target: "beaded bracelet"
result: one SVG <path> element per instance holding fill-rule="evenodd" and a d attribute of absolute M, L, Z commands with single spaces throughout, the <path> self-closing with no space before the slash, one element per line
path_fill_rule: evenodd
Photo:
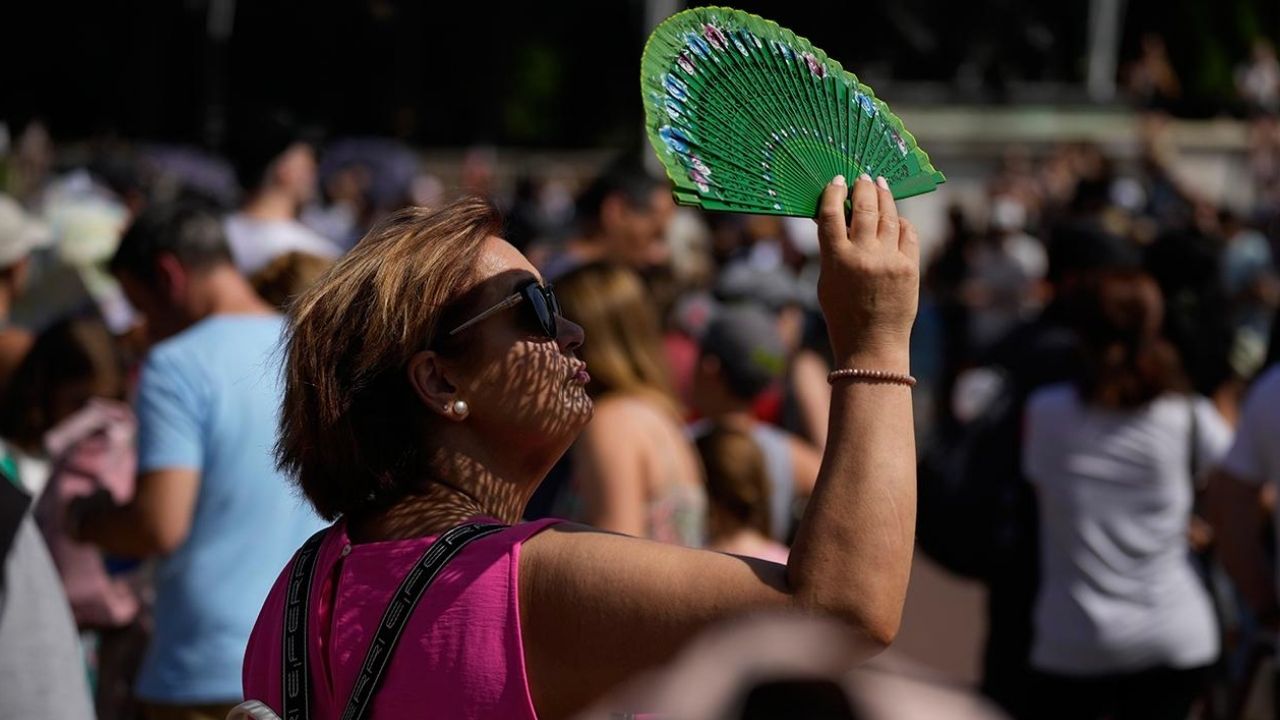
<path fill-rule="evenodd" d="M 908 374 L 893 373 L 885 371 L 854 368 L 843 368 L 830 372 L 827 379 L 830 384 L 834 384 L 836 380 L 849 379 L 859 382 L 865 382 L 875 384 L 895 384 L 913 387 L 917 384 L 917 379 Z"/>

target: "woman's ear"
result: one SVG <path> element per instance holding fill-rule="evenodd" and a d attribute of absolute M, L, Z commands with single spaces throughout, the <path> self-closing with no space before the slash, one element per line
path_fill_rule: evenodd
<path fill-rule="evenodd" d="M 461 399 L 457 395 L 457 388 L 449 379 L 443 358 L 436 351 L 424 350 L 411 357 L 406 370 L 409 382 L 420 399 L 427 408 L 448 419 L 461 420 L 465 416 L 465 404 L 462 405 L 464 412 L 457 412 L 456 408 Z"/>

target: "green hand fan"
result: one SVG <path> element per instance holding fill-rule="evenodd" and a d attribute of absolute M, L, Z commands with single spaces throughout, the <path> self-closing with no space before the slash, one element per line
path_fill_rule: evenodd
<path fill-rule="evenodd" d="M 676 202 L 717 211 L 813 217 L 824 186 L 838 173 L 851 180 L 863 173 L 885 177 L 896 199 L 932 191 L 944 178 L 902 123 L 870 89 L 805 39 L 758 16 L 727 8 L 707 7 L 678 12 L 658 26 L 647 41 L 642 60 L 642 83 L 648 136 L 675 187 Z"/>

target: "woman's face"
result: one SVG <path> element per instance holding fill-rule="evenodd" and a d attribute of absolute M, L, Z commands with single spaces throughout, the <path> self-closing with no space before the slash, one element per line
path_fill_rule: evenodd
<path fill-rule="evenodd" d="M 545 337 L 528 302 L 522 302 L 465 329 L 465 355 L 450 363 L 450 374 L 456 378 L 457 398 L 465 401 L 470 409 L 466 421 L 480 432 L 510 443 L 512 448 L 535 448 L 542 444 L 567 446 L 592 416 L 593 404 L 586 391 L 585 363 L 575 356 L 584 336 L 581 326 L 562 318 L 558 322 L 557 340 Z M 473 305 L 477 314 L 499 303 L 533 280 L 542 281 L 537 271 L 523 255 L 505 240 L 492 236 L 486 240 L 477 265 L 478 287 Z"/>

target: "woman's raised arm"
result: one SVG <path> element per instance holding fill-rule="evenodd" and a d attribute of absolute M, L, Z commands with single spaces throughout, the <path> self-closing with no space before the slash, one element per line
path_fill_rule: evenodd
<path fill-rule="evenodd" d="M 865 637 L 869 654 L 887 645 L 896 635 L 910 570 L 915 524 L 915 456 L 910 391 L 906 386 L 842 380 L 833 389 L 829 436 L 819 476 L 787 566 L 650 542 L 574 526 L 556 526 L 527 541 L 521 557 L 520 594 L 524 649 L 536 708 L 542 717 L 558 717 L 577 709 L 635 673 L 671 657 L 680 646 L 709 623 L 745 611 L 790 608 L 838 617 Z M 846 226 L 844 204 L 849 191 L 841 177 L 826 188 L 818 215 L 822 259 L 819 293 L 838 367 L 908 373 L 908 340 L 918 301 L 919 247 L 914 227 L 899 218 L 889 189 L 864 177 L 854 183 L 852 228 Z"/>

